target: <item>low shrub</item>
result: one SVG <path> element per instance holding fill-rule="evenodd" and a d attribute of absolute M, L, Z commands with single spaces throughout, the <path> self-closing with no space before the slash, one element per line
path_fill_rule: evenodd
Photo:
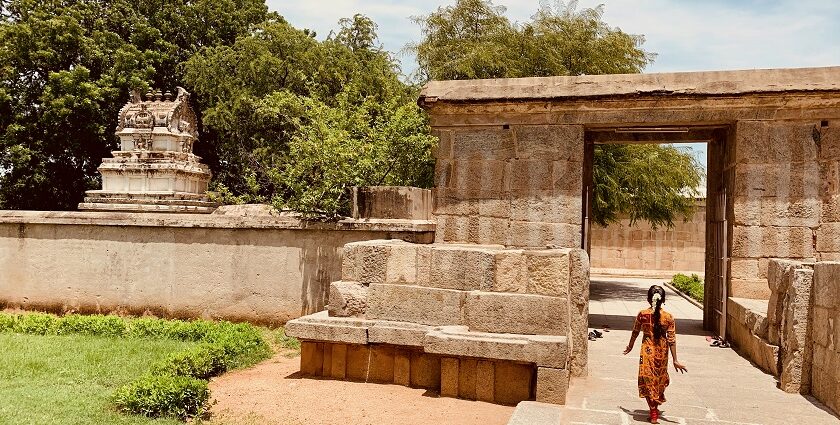
<path fill-rule="evenodd" d="M 10 314 L 0 313 L 0 332 L 13 332 L 42 335 L 60 335 L 79 334 L 95 336 L 136 338 L 166 338 L 200 343 L 196 347 L 172 355 L 165 360 L 152 365 L 148 375 L 135 382 L 119 388 L 112 398 L 119 411 L 152 417 L 169 416 L 184 418 L 195 415 L 203 409 L 209 396 L 206 380 L 232 369 L 250 366 L 271 356 L 271 351 L 260 330 L 254 326 L 244 323 L 236 324 L 224 321 L 214 322 L 203 320 L 186 321 L 149 318 L 123 318 L 115 316 L 93 315 L 88 316 L 71 314 L 63 317 L 40 313 Z"/>
<path fill-rule="evenodd" d="M 161 376 L 149 375 L 118 389 L 113 396 L 113 401 L 121 412 L 137 414 L 150 417 L 170 416 L 185 419 L 199 414 L 206 409 L 209 396 L 209 390 L 207 381 L 183 376 Z"/>
<path fill-rule="evenodd" d="M 692 274 L 690 277 L 684 274 L 677 274 L 673 276 L 671 283 L 674 287 L 697 301 L 702 303 L 704 299 L 704 283 L 697 274 Z"/>

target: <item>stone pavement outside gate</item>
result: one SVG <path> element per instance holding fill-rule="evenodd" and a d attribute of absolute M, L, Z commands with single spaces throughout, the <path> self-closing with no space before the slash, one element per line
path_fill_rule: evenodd
<path fill-rule="evenodd" d="M 761 371 L 733 350 L 711 347 L 705 336 L 710 334 L 703 330 L 703 311 L 666 288 L 667 294 L 664 308 L 675 316 L 677 323 L 678 356 L 690 371 L 684 375 L 677 373 L 669 366 L 671 384 L 666 392 L 668 402 L 662 406 L 661 424 L 752 424 L 773 425 L 796 424 L 838 424 L 840 420 L 813 397 L 786 393 L 778 389 L 774 377 Z M 626 356 L 621 354 L 628 341 L 634 316 L 642 308 L 646 307 L 646 289 L 653 284 L 661 284 L 661 280 L 649 279 L 602 277 L 592 276 L 590 299 L 590 326 L 599 329 L 607 324 L 612 330 L 589 344 L 589 377 L 574 380 L 568 394 L 566 406 L 554 408 L 564 416 L 561 423 L 584 424 L 623 424 L 648 423 L 646 403 L 638 397 L 636 381 L 639 344 Z M 521 405 L 511 422 L 527 418 L 528 410 L 537 413 L 543 405 L 533 403 Z"/>

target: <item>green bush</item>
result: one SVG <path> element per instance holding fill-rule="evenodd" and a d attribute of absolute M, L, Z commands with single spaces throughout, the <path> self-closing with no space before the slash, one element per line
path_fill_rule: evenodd
<path fill-rule="evenodd" d="M 692 274 L 690 277 L 683 274 L 677 274 L 673 276 L 671 283 L 674 287 L 696 300 L 702 303 L 704 299 L 704 283 L 697 274 Z"/>
<path fill-rule="evenodd" d="M 112 399 L 121 412 L 138 414 L 151 417 L 172 416 L 183 418 L 195 415 L 205 407 L 209 395 L 206 380 L 232 369 L 250 366 L 271 356 L 271 351 L 260 330 L 254 326 L 244 323 L 236 324 L 224 321 L 214 322 L 203 320 L 186 321 L 149 318 L 123 318 L 115 316 L 93 315 L 88 316 L 72 314 L 62 317 L 41 313 L 11 314 L 0 313 L 0 332 L 13 332 L 42 335 L 62 335 L 77 334 L 112 337 L 172 339 L 200 343 L 197 347 L 172 355 L 165 360 L 152 365 L 148 376 L 118 389 Z"/>
<path fill-rule="evenodd" d="M 55 333 L 59 335 L 72 334 L 77 334 L 93 336 L 120 337 L 123 336 L 126 326 L 125 320 L 116 316 L 90 315 L 84 315 L 72 314 L 59 318 L 56 322 L 55 329 Z"/>
<path fill-rule="evenodd" d="M 149 417 L 169 416 L 184 419 L 195 416 L 205 410 L 209 396 L 209 390 L 207 381 L 183 376 L 160 376 L 150 375 L 118 389 L 112 397 L 120 412 L 138 414 Z"/>

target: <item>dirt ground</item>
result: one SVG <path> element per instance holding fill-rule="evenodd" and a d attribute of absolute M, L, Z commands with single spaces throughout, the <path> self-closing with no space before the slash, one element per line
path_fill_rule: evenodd
<path fill-rule="evenodd" d="M 325 424 L 399 424 L 403 425 L 422 424 L 505 425 L 513 412 L 513 407 L 503 406 L 480 402 L 441 397 L 423 390 L 394 385 L 371 384 L 301 377 L 297 374 L 299 367 L 299 357 L 290 358 L 283 354 L 277 354 L 272 358 L 246 370 L 231 372 L 210 381 L 211 397 L 216 401 L 211 410 L 211 425 L 237 425 L 276 424 L 280 425 Z"/>

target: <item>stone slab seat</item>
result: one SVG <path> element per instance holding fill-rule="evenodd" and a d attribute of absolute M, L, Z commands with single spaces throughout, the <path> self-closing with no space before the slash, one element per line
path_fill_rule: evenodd
<path fill-rule="evenodd" d="M 562 369 L 566 368 L 568 356 L 567 336 L 524 335 L 518 334 L 504 334 L 481 332 L 470 332 L 466 326 L 445 326 L 436 328 L 426 334 L 424 344 L 424 352 L 452 356 L 482 358 L 534 363 L 538 366 L 542 366 Z"/>
<path fill-rule="evenodd" d="M 515 361 L 525 363 L 532 363 L 540 367 L 565 368 L 568 360 L 568 341 L 566 336 L 507 334 L 480 332 L 472 332 L 465 326 L 441 326 L 437 327 L 406 322 L 364 319 L 348 317 L 329 317 L 327 310 L 286 322 L 286 334 L 303 340 L 320 342 L 354 344 L 384 344 L 416 348 L 422 348 L 424 352 L 446 356 Z"/>

